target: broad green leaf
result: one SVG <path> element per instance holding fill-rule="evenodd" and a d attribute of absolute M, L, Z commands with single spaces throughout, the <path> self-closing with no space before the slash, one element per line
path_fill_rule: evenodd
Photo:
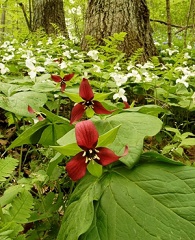
<path fill-rule="evenodd" d="M 67 131 L 68 130 L 72 128 L 70 125 L 70 127 L 64 124 L 59 123 L 55 123 L 53 124 L 49 124 L 43 131 L 40 138 L 39 143 L 43 144 L 45 146 L 53 145 L 57 144 L 57 140 L 64 135 Z"/>
<path fill-rule="evenodd" d="M 104 120 L 96 120 L 94 117 L 94 122 L 97 128 L 100 135 L 120 125 L 121 125 L 116 136 L 115 140 L 108 146 L 118 155 L 122 155 L 125 147 L 127 144 L 129 148 L 129 152 L 127 156 L 120 158 L 120 161 L 124 162 L 127 166 L 132 167 L 138 160 L 142 152 L 143 146 L 143 141 L 146 136 L 153 136 L 159 132 L 163 123 L 156 117 L 150 115 L 133 112 L 124 112 L 119 114 L 108 117 Z"/>
<path fill-rule="evenodd" d="M 131 169 L 121 166 L 111 169 L 103 174 L 98 180 L 87 175 L 84 178 L 77 186 L 71 198 L 63 219 L 60 231 L 57 240 L 75 239 L 79 239 L 83 240 L 94 239 L 100 240 L 105 239 L 125 240 L 134 239 L 142 239 L 146 240 L 157 239 L 175 240 L 182 239 L 189 240 L 194 239 L 195 233 L 195 186 L 194 184 L 195 168 L 186 166 L 178 166 L 173 164 L 159 163 L 143 163 Z M 92 185 L 95 189 L 95 185 L 100 186 L 99 198 L 95 199 L 91 190 Z M 86 224 L 86 218 L 79 217 L 88 215 L 88 221 Z M 93 221 L 89 228 L 89 223 L 93 217 Z M 91 206 L 90 212 L 86 206 Z M 87 194 L 91 196 L 86 199 Z"/>
<path fill-rule="evenodd" d="M 39 108 L 41 106 L 42 106 L 46 103 L 47 99 L 47 95 L 44 93 L 40 93 L 29 91 L 25 92 L 20 92 L 16 93 L 9 97 L 4 97 L 0 96 L 0 107 L 6 110 L 21 116 L 26 116 L 30 117 L 33 115 L 28 112 L 28 105 L 30 105 L 33 109 L 37 109 L 37 104 Z"/>
<path fill-rule="evenodd" d="M 70 121 L 67 119 L 62 117 L 55 114 L 50 111 L 49 111 L 44 108 L 40 107 L 40 111 L 44 113 L 45 114 L 47 119 L 51 122 L 54 123 L 54 122 L 57 123 L 62 123 L 66 125 L 68 129 L 72 129 L 73 127 L 74 126 L 70 125 Z"/>
<path fill-rule="evenodd" d="M 102 174 L 102 165 L 99 164 L 94 161 L 90 161 L 90 162 L 87 166 L 88 171 L 94 176 L 96 177 L 100 177 Z"/>
<path fill-rule="evenodd" d="M 86 189 L 81 185 L 80 184 L 82 197 L 76 201 L 71 204 L 66 210 L 66 214 L 64 215 L 63 222 L 62 226 L 58 235 L 57 240 L 69 240 L 78 239 L 79 236 L 83 233 L 85 233 L 92 223 L 93 219 L 94 212 L 93 201 L 97 201 L 100 197 L 101 192 L 100 190 L 100 186 L 98 183 L 94 182 L 94 183 L 88 185 Z M 97 179 L 96 178 L 91 176 L 93 178 Z"/>
<path fill-rule="evenodd" d="M 75 129 L 73 129 L 71 130 L 64 135 L 64 136 L 59 139 L 58 140 L 57 142 L 58 144 L 63 146 L 66 145 L 74 143 L 76 143 Z"/>
<path fill-rule="evenodd" d="M 72 93 L 66 91 L 65 94 L 66 95 L 74 102 L 79 103 L 79 102 L 83 102 L 83 100 L 78 94 Z"/>
<path fill-rule="evenodd" d="M 108 145 L 112 143 L 113 143 L 113 142 L 115 139 L 119 129 L 121 125 L 120 125 L 116 127 L 115 127 L 109 131 L 99 137 L 97 146 L 100 147 L 100 146 L 103 147 Z"/>
<path fill-rule="evenodd" d="M 15 139 L 12 143 L 8 148 L 8 150 L 18 146 L 21 146 L 23 144 L 29 144 L 38 143 L 39 140 L 41 136 L 42 132 L 48 124 L 48 122 L 46 119 L 43 121 L 37 122 L 37 123 L 25 131 Z"/>
<path fill-rule="evenodd" d="M 47 170 L 46 172 L 49 177 L 51 177 L 54 171 L 58 164 L 59 163 L 63 160 L 64 156 L 59 153 L 57 153 L 50 161 L 48 165 Z"/>
<path fill-rule="evenodd" d="M 127 111 L 133 111 L 151 115 L 156 116 L 158 116 L 160 113 L 165 112 L 163 113 L 168 113 L 170 112 L 166 109 L 156 105 L 144 105 L 146 106 L 135 107 L 124 110 Z"/>
<path fill-rule="evenodd" d="M 6 157 L 5 159 L 0 159 L 0 182 L 2 182 L 6 181 L 6 178 L 11 176 L 9 175 L 11 175 L 18 164 L 18 160 L 10 157 Z"/>
<path fill-rule="evenodd" d="M 9 215 L 4 215 L 7 222 L 8 221 L 12 221 L 18 223 L 26 223 L 29 221 L 27 220 L 30 216 L 31 210 L 33 206 L 33 198 L 31 194 L 27 190 L 23 189 L 14 199 L 11 204 L 11 208 L 9 210 Z"/>
<path fill-rule="evenodd" d="M 100 101 L 100 102 L 106 99 L 111 93 L 94 93 L 94 100 Z"/>
<path fill-rule="evenodd" d="M 66 156 L 72 156 L 78 153 L 79 152 L 83 150 L 75 143 L 73 143 L 63 146 L 52 146 L 50 147 L 57 151 Z"/>
<path fill-rule="evenodd" d="M 183 140 L 182 141 L 179 146 L 195 146 L 195 138 L 187 138 Z"/>
<path fill-rule="evenodd" d="M 178 165 L 182 166 L 186 164 L 181 163 L 183 162 L 173 160 L 173 159 L 168 158 L 164 156 L 163 155 L 156 152 L 145 152 L 147 153 L 143 153 L 141 156 L 140 161 L 147 162 L 162 162 Z"/>

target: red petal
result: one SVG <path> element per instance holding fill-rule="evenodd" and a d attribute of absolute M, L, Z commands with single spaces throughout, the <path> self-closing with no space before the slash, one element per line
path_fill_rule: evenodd
<path fill-rule="evenodd" d="M 40 121 L 43 121 L 45 119 L 42 115 L 38 114 L 40 115 L 37 115 L 37 119 Z"/>
<path fill-rule="evenodd" d="M 83 154 L 83 152 L 81 152 L 77 154 L 66 164 L 66 169 L 70 178 L 74 181 L 76 181 L 82 178 L 86 173 L 87 163 L 85 163 L 86 158 L 82 156 Z"/>
<path fill-rule="evenodd" d="M 98 114 L 110 114 L 114 111 L 110 111 L 104 108 L 102 104 L 98 101 L 93 101 L 94 104 L 93 107 L 94 112 Z"/>
<path fill-rule="evenodd" d="M 87 79 L 83 78 L 83 79 L 80 85 L 79 92 L 80 97 L 85 100 L 88 101 L 92 100 L 94 98 L 94 94 L 90 85 Z"/>
<path fill-rule="evenodd" d="M 66 87 L 66 84 L 63 82 L 61 82 L 61 92 L 64 92 Z"/>
<path fill-rule="evenodd" d="M 100 148 L 95 148 L 100 152 L 98 153 L 97 154 L 100 159 L 101 160 L 97 160 L 97 163 L 99 163 L 104 166 L 105 166 L 112 163 L 116 161 L 121 157 L 119 156 L 118 156 L 111 150 L 107 148 L 103 147 L 98 147 Z"/>
<path fill-rule="evenodd" d="M 77 103 L 79 104 L 76 104 L 73 108 L 71 112 L 71 116 L 70 123 L 71 124 L 80 119 L 81 119 L 85 111 L 85 105 L 81 103 Z"/>
<path fill-rule="evenodd" d="M 32 114 L 36 113 L 35 112 L 32 108 L 32 106 L 31 108 L 28 104 L 28 112 Z"/>
<path fill-rule="evenodd" d="M 69 81 L 73 78 L 74 74 L 75 73 L 70 73 L 72 74 L 68 74 L 63 77 L 63 80 L 68 81 Z"/>
<path fill-rule="evenodd" d="M 51 75 L 52 80 L 54 80 L 56 82 L 61 82 L 62 80 L 62 78 L 60 76 L 56 75 Z"/>
<path fill-rule="evenodd" d="M 123 101 L 124 107 L 124 109 L 126 109 L 130 108 L 130 104 L 129 106 L 128 102 Z"/>
<path fill-rule="evenodd" d="M 84 150 L 94 149 L 96 147 L 99 135 L 96 129 L 94 124 L 90 120 L 86 120 L 81 122 L 80 122 L 76 124 L 75 129 L 76 138 L 78 146 Z"/>

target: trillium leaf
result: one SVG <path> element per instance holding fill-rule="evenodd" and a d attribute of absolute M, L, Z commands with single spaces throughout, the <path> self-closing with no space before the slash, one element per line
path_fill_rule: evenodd
<path fill-rule="evenodd" d="M 16 114 L 22 116 L 32 117 L 32 113 L 31 115 L 28 111 L 28 105 L 32 107 L 33 109 L 37 109 L 37 104 L 38 102 L 39 106 L 43 106 L 46 103 L 47 99 L 47 95 L 44 93 L 40 93 L 29 91 L 25 92 L 20 92 L 16 93 L 9 97 L 6 97 L 0 96 L 0 108 L 2 108 L 6 110 Z"/>
<path fill-rule="evenodd" d="M 111 93 L 94 93 L 94 100 L 100 101 L 100 102 L 106 99 Z"/>
<path fill-rule="evenodd" d="M 121 125 L 117 126 L 112 129 L 99 137 L 97 147 L 104 147 L 112 143 L 115 139 L 119 129 Z"/>
<path fill-rule="evenodd" d="M 82 181 L 82 184 L 78 185 L 78 188 L 80 185 L 80 190 L 82 194 L 82 198 L 78 199 L 75 202 L 74 199 L 73 199 L 75 195 L 73 196 L 72 201 L 73 201 L 71 205 L 66 209 L 66 213 L 63 219 L 63 224 L 58 235 L 57 240 L 69 240 L 78 239 L 78 238 L 81 234 L 86 232 L 89 228 L 93 220 L 94 211 L 93 202 L 93 201 L 97 201 L 100 197 L 101 192 L 100 185 L 93 181 L 98 178 L 96 178 L 91 175 L 90 175 L 87 182 Z M 91 183 L 93 184 L 88 184 Z"/>
<path fill-rule="evenodd" d="M 58 238 L 58 240 L 80 239 L 82 240 L 95 239 L 99 240 L 104 239 L 127 240 L 132 239 L 143 239 L 145 240 L 158 239 L 176 240 L 181 239 L 189 240 L 194 239 L 195 233 L 195 187 L 194 183 L 195 177 L 195 168 L 190 167 L 158 162 L 158 163 L 143 163 L 131 170 L 122 166 L 111 169 L 103 174 L 98 180 L 87 175 L 85 177 L 76 188 L 71 198 L 63 220 Z M 101 190 L 98 197 L 95 202 L 95 193 L 90 190 L 95 187 L 96 184 Z M 93 217 L 93 220 L 89 228 L 89 223 Z M 94 197 L 90 196 L 94 193 Z"/>
<path fill-rule="evenodd" d="M 65 91 L 65 95 L 66 95 L 73 101 L 77 103 L 84 101 L 83 100 L 78 94 L 72 93 Z"/>
<path fill-rule="evenodd" d="M 102 174 L 102 165 L 99 164 L 94 161 L 90 161 L 90 162 L 87 166 L 87 168 L 90 173 L 91 174 L 96 177 L 100 177 Z"/>
<path fill-rule="evenodd" d="M 11 149 L 15 147 L 20 146 L 23 144 L 34 144 L 38 143 L 39 140 L 43 131 L 48 125 L 48 121 L 46 119 L 43 121 L 38 122 L 30 128 L 25 131 L 15 139 L 12 143 L 8 148 L 9 149 Z"/>
<path fill-rule="evenodd" d="M 80 149 L 76 143 L 72 143 L 64 146 L 51 146 L 53 149 L 57 151 L 66 156 L 72 156 L 82 151 L 81 148 Z"/>
<path fill-rule="evenodd" d="M 118 155 L 122 155 L 124 150 L 124 146 L 128 145 L 129 149 L 128 155 L 120 159 L 120 161 L 124 162 L 128 167 L 132 167 L 138 161 L 143 149 L 143 141 L 146 136 L 153 136 L 159 132 L 162 126 L 162 122 L 156 117 L 149 115 L 135 112 L 131 112 L 125 111 L 125 112 L 115 115 L 107 117 L 104 121 L 94 119 L 94 122 L 97 128 L 100 135 L 120 125 L 121 125 L 119 129 L 115 139 L 109 147 Z"/>

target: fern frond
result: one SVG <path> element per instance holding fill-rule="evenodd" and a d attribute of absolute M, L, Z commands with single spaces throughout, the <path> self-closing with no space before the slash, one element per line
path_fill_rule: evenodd
<path fill-rule="evenodd" d="M 4 192 L 2 197 L 0 197 L 0 206 L 3 207 L 8 204 L 10 204 L 17 195 L 22 191 L 23 191 L 24 188 L 28 190 L 29 188 L 30 190 L 30 187 L 26 185 L 15 185 L 11 186 L 4 191 L 6 192 Z"/>
<path fill-rule="evenodd" d="M 18 160 L 10 157 L 6 157 L 5 159 L 0 159 L 0 182 L 2 182 L 6 181 L 6 178 L 10 176 L 14 170 L 15 168 L 18 164 Z"/>
<path fill-rule="evenodd" d="M 25 189 L 22 190 L 14 199 L 11 203 L 11 207 L 9 209 L 9 215 L 5 215 L 5 219 L 6 221 L 10 221 L 18 223 L 26 223 L 29 221 L 27 220 L 30 216 L 32 207 L 33 207 L 33 198 L 31 194 Z"/>

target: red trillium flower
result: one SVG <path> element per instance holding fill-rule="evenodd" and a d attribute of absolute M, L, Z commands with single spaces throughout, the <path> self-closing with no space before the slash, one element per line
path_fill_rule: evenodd
<path fill-rule="evenodd" d="M 110 114 L 114 111 L 110 111 L 104 108 L 102 104 L 98 101 L 94 100 L 94 94 L 92 89 L 87 79 L 83 78 L 83 79 L 80 85 L 79 92 L 80 97 L 84 100 L 84 101 L 77 103 L 73 108 L 71 113 L 71 117 L 70 122 L 71 124 L 76 121 L 80 119 L 83 115 L 85 111 L 87 108 L 91 108 L 95 113 L 100 114 Z"/>
<path fill-rule="evenodd" d="M 32 108 L 32 107 L 28 105 L 28 112 L 32 114 L 35 114 L 37 119 L 40 121 L 43 121 L 45 119 L 43 115 L 39 112 L 37 112 L 33 109 Z"/>
<path fill-rule="evenodd" d="M 76 181 L 82 178 L 86 173 L 87 165 L 90 161 L 94 161 L 99 164 L 103 166 L 105 166 L 119 160 L 120 157 L 127 155 L 128 151 L 128 147 L 126 145 L 124 153 L 122 156 L 117 156 L 113 151 L 108 148 L 104 147 L 96 147 L 98 142 L 99 135 L 93 123 L 89 120 L 85 120 L 76 124 L 75 129 L 76 140 L 78 145 L 82 150 L 82 151 L 76 154 L 66 165 L 66 169 L 68 173 L 68 174 L 73 181 Z"/>
<path fill-rule="evenodd" d="M 60 82 L 61 90 L 61 92 L 64 92 L 66 87 L 66 82 L 71 80 L 73 78 L 74 74 L 75 73 L 73 73 L 65 75 L 62 79 L 60 76 L 56 75 L 51 75 L 52 80 L 56 82 Z"/>

